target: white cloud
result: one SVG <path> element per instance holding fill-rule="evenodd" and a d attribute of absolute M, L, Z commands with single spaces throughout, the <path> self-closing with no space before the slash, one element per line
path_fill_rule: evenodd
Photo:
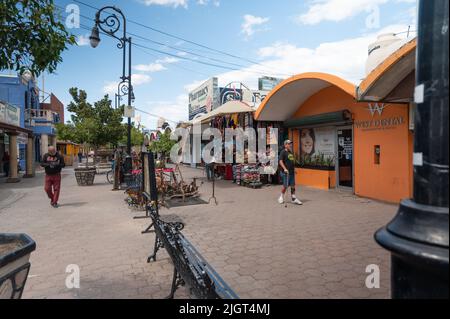
<path fill-rule="evenodd" d="M 76 38 L 77 45 L 80 46 L 86 46 L 90 44 L 89 34 L 85 34 L 87 35 L 81 35 Z"/>
<path fill-rule="evenodd" d="M 357 15 L 363 12 L 367 12 L 370 13 L 374 7 L 388 2 L 390 0 L 317 0 L 311 1 L 307 12 L 297 17 L 296 19 L 299 23 L 307 25 L 315 25 L 323 21 L 329 21 L 338 22 Z"/>
<path fill-rule="evenodd" d="M 134 69 L 141 72 L 148 72 L 152 73 L 161 71 L 166 70 L 166 66 L 165 68 L 164 65 L 160 63 L 152 63 L 148 64 L 141 64 L 133 66 L 133 70 Z"/>
<path fill-rule="evenodd" d="M 216 75 L 219 79 L 219 86 L 223 86 L 235 81 L 240 81 L 253 89 L 257 88 L 258 73 L 285 78 L 289 76 L 305 72 L 321 72 L 333 74 L 357 85 L 365 76 L 365 65 L 367 58 L 367 51 L 368 45 L 374 42 L 379 34 L 392 33 L 407 30 L 408 24 L 400 24 L 386 27 L 376 32 L 338 41 L 323 43 L 314 48 L 301 47 L 288 43 L 279 42 L 269 46 L 261 48 L 258 52 L 262 65 L 253 65 L 238 71 L 232 71 Z M 188 92 L 194 90 L 207 79 L 201 79 L 185 85 L 183 89 L 184 93 L 180 95 L 173 101 L 151 102 L 146 110 L 154 114 L 163 115 L 167 119 L 174 121 L 187 120 L 188 114 Z M 149 119 L 146 127 L 156 127 L 156 119 Z"/>
<path fill-rule="evenodd" d="M 178 59 L 174 57 L 164 57 L 166 58 L 159 59 L 154 62 L 147 64 L 140 64 L 133 66 L 133 70 L 134 69 L 141 72 L 147 72 L 151 73 L 158 72 L 166 70 L 165 64 L 171 64 L 179 62 L 179 59 Z"/>
<path fill-rule="evenodd" d="M 197 0 L 197 4 L 200 5 L 208 5 L 210 1 L 213 5 L 217 7 L 221 6 L 220 5 L 220 1 L 218 0 Z"/>
<path fill-rule="evenodd" d="M 177 8 L 179 7 L 188 8 L 188 6 L 189 0 L 141 0 L 141 2 L 148 6 L 155 5 L 165 6 L 170 7 Z M 215 6 L 218 7 L 220 6 L 220 0 L 197 0 L 195 4 L 205 6 L 211 3 Z"/>
<path fill-rule="evenodd" d="M 141 86 L 142 85 L 150 82 L 152 79 L 149 75 L 145 74 L 139 74 L 141 73 L 137 74 L 132 74 L 132 83 L 133 87 Z M 113 95 L 117 93 L 118 87 L 119 82 L 109 81 L 104 85 L 103 89 L 104 93 L 111 95 Z"/>
<path fill-rule="evenodd" d="M 248 14 L 244 16 L 244 22 L 243 22 L 241 31 L 247 38 L 252 36 L 255 32 L 260 31 L 254 27 L 260 26 L 267 23 L 270 19 L 266 17 L 259 17 Z"/>
<path fill-rule="evenodd" d="M 157 101 L 147 102 L 143 110 L 157 116 L 142 114 L 143 120 L 144 125 L 149 128 L 156 128 L 158 119 L 158 117 L 162 117 L 167 120 L 172 127 L 175 126 L 173 122 L 188 121 L 188 98 L 187 94 L 181 94 L 173 101 Z"/>
<path fill-rule="evenodd" d="M 188 6 L 188 0 L 143 0 L 143 3 L 148 6 L 152 5 L 156 5 L 167 6 L 177 8 L 181 6 L 182 7 L 187 8 Z"/>

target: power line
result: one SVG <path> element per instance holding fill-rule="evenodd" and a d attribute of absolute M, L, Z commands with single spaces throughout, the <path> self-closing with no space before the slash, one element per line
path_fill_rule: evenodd
<path fill-rule="evenodd" d="M 247 68 L 252 67 L 244 65 L 230 62 L 213 58 L 186 50 L 186 49 L 176 47 L 157 41 L 135 34 L 136 33 L 126 32 L 130 35 L 139 39 L 166 47 L 171 49 L 190 54 L 194 56 L 210 60 L 216 62 L 230 65 L 235 66 L 242 68 Z M 170 53 L 155 49 L 147 47 L 144 48 L 163 54 L 197 63 L 199 63 L 199 60 L 192 59 L 180 56 L 181 55 L 174 55 Z M 274 74 L 280 76 L 291 76 L 290 74 L 276 73 L 269 70 L 260 70 L 250 71 L 248 70 L 243 72 L 254 73 L 260 75 Z M 231 71 L 241 71 L 241 69 L 232 68 L 223 66 L 216 64 L 210 63 L 200 63 L 202 64 L 209 66 L 217 67 Z M 90 21 L 93 21 L 93 19 L 84 15 L 80 15 L 81 17 Z M 90 31 L 89 26 L 83 26 L 83 29 Z M 62 9 L 65 9 L 57 5 L 55 6 Z M 186 69 L 187 70 L 192 72 L 192 70 Z M 137 43 L 133 43 L 134 46 Z"/>
<path fill-rule="evenodd" d="M 204 65 L 218 68 L 223 69 L 229 71 L 239 71 L 256 74 L 259 75 L 267 75 L 267 73 L 258 72 L 258 71 L 247 70 L 243 70 L 218 64 L 206 62 L 199 60 L 198 60 L 184 56 L 182 56 L 168 52 L 153 48 L 136 43 L 132 43 L 133 46 L 138 47 L 162 54 L 168 56 L 200 64 Z M 81 24 L 80 27 L 85 30 L 90 31 L 90 28 L 86 26 Z M 103 32 L 99 32 L 104 35 L 109 35 Z M 277 74 L 280 75 L 282 74 Z"/>
<path fill-rule="evenodd" d="M 175 39 L 180 40 L 211 51 L 237 59 L 246 61 L 255 64 L 259 65 L 264 66 L 264 65 L 256 61 L 243 57 L 238 56 L 221 50 L 215 49 L 205 45 L 186 39 L 169 33 L 155 28 L 150 26 L 145 25 L 139 22 L 129 19 L 127 19 L 128 22 L 153 31 Z M 95 10 L 99 10 L 100 8 L 90 5 L 78 0 L 74 0 L 74 2 L 78 3 L 85 6 Z"/>

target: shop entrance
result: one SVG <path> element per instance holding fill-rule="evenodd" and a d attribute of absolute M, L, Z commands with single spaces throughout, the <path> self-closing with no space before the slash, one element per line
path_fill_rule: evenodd
<path fill-rule="evenodd" d="M 337 131 L 338 145 L 338 158 L 337 165 L 338 187 L 353 187 L 353 133 L 351 127 L 338 127 Z"/>

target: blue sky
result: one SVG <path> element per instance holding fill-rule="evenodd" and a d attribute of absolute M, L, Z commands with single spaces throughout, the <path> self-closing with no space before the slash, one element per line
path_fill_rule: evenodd
<path fill-rule="evenodd" d="M 377 34 L 389 32 L 405 32 L 410 24 L 412 29 L 416 30 L 416 0 L 410 0 L 241 0 L 81 0 L 95 7 L 114 5 L 122 9 L 127 18 L 195 42 L 260 63 L 256 64 L 216 53 L 129 23 L 128 28 L 129 32 L 175 47 L 174 49 L 137 39 L 135 43 L 180 56 L 176 59 L 165 55 L 133 47 L 133 69 L 136 100 L 135 106 L 173 121 L 186 120 L 188 111 L 187 92 L 209 77 L 218 76 L 221 86 L 233 81 L 242 81 L 252 88 L 256 88 L 257 78 L 262 75 L 276 75 L 285 77 L 307 71 L 317 71 L 335 74 L 357 84 L 364 76 L 364 66 L 367 54 L 367 46 L 376 39 Z M 69 30 L 78 37 L 79 46 L 70 47 L 63 55 L 63 62 L 59 65 L 56 74 L 45 75 L 45 91 L 55 93 L 66 105 L 70 102 L 69 87 L 78 87 L 86 90 L 91 101 L 99 100 L 104 94 L 112 92 L 121 74 L 121 51 L 116 48 L 117 41 L 103 35 L 99 48 L 93 49 L 88 44 L 89 31 L 81 28 Z M 183 60 L 184 57 L 217 64 L 217 62 L 187 54 L 183 50 L 192 51 L 211 58 L 240 65 L 235 72 Z M 155 128 L 157 118 L 142 114 L 140 119 L 148 128 Z M 81 15 L 94 18 L 95 10 L 78 3 Z M 59 7 L 77 3 L 69 0 L 54 0 Z M 81 17 L 80 24 L 91 27 L 93 22 Z M 41 77 L 38 85 L 43 86 Z"/>

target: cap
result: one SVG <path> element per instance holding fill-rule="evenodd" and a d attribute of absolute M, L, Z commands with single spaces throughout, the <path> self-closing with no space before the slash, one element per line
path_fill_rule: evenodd
<path fill-rule="evenodd" d="M 284 145 L 292 144 L 292 141 L 290 140 L 286 140 L 284 143 Z"/>

